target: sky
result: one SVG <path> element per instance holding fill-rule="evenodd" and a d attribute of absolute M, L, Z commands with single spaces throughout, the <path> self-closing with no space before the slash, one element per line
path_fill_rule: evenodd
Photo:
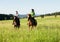
<path fill-rule="evenodd" d="M 31 12 L 31 9 L 34 9 L 36 14 L 45 14 L 49 13 L 58 12 L 60 11 L 60 0 L 0 0 L 0 13 L 5 14 L 15 14 L 15 11 L 18 11 L 19 14 L 27 14 Z"/>

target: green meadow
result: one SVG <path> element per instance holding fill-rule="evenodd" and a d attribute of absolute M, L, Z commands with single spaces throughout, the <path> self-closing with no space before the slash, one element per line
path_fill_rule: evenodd
<path fill-rule="evenodd" d="M 20 19 L 21 25 L 22 26 L 18 29 L 13 27 L 15 26 L 12 25 L 13 20 L 4 20 L 0 21 L 0 42 L 60 42 L 60 16 L 57 16 L 56 18 L 53 16 L 47 16 L 43 18 L 40 17 L 36 17 L 36 19 L 38 23 L 37 27 L 35 28 L 32 29 L 34 30 L 29 30 L 29 28 L 27 24 L 28 20 L 27 22 L 27 18 L 23 19 Z"/>

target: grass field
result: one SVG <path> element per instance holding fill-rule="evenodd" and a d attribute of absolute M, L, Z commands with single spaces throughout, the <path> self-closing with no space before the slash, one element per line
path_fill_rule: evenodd
<path fill-rule="evenodd" d="M 12 20 L 8 20 L 0 21 L 0 42 L 60 42 L 60 16 L 57 16 L 56 18 L 53 16 L 49 16 L 48 18 L 48 16 L 44 18 L 37 17 L 36 19 L 38 23 L 37 27 L 32 30 L 33 31 L 29 30 L 29 29 L 27 25 L 27 19 L 21 19 L 21 25 L 20 29 L 18 29 L 14 28 L 12 24 Z"/>

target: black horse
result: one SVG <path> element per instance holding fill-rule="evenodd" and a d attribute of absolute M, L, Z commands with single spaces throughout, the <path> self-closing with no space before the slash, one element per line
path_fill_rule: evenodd
<path fill-rule="evenodd" d="M 15 27 L 19 28 L 20 26 L 20 21 L 18 17 L 16 16 L 14 16 L 13 23 L 14 27 Z"/>

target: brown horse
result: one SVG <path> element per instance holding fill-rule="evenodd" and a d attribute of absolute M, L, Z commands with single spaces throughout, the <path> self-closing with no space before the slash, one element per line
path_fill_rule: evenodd
<path fill-rule="evenodd" d="M 20 21 L 18 17 L 16 16 L 15 15 L 13 21 L 14 29 L 16 27 L 17 28 L 18 27 L 19 29 L 20 25 Z"/>
<path fill-rule="evenodd" d="M 28 22 L 29 30 L 32 25 L 32 28 L 31 29 L 37 26 L 37 22 L 35 18 L 34 20 L 34 16 L 33 18 L 29 13 L 28 16 Z"/>

